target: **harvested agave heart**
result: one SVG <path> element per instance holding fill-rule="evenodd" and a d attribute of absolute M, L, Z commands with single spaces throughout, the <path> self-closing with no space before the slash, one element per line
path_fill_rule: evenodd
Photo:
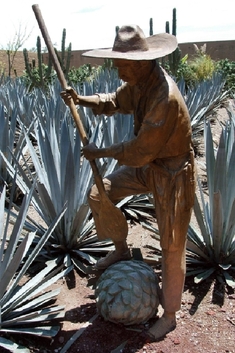
<path fill-rule="evenodd" d="M 100 277 L 96 285 L 95 293 L 98 312 L 105 320 L 126 325 L 130 325 L 144 323 L 154 316 L 156 315 L 159 303 L 159 288 L 158 279 L 152 268 L 142 261 L 132 260 L 134 261 L 121 261 L 109 267 Z"/>

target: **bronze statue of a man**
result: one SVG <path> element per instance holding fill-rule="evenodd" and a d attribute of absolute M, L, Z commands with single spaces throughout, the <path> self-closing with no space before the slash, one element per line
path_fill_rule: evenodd
<path fill-rule="evenodd" d="M 148 333 L 152 340 L 157 340 L 176 327 L 176 313 L 180 308 L 185 276 L 185 254 L 187 231 L 194 202 L 195 188 L 194 155 L 192 146 L 190 117 L 185 102 L 174 81 L 157 63 L 156 59 L 171 53 L 177 48 L 177 42 L 175 36 L 166 33 L 156 35 L 146 38 L 142 30 L 136 24 L 120 27 L 112 49 L 92 50 L 83 55 L 93 57 L 111 58 L 118 70 L 119 76 L 124 82 L 115 92 L 107 94 L 99 93 L 92 96 L 80 96 L 72 89 L 62 92 L 61 95 L 67 105 L 72 98 L 75 104 L 90 107 L 96 115 L 101 114 L 112 115 L 116 112 L 134 115 L 134 132 L 135 136 L 132 140 L 107 147 L 99 149 L 92 143 L 83 148 L 84 156 L 89 160 L 104 157 L 111 157 L 117 159 L 120 165 L 119 169 L 104 179 L 105 189 L 111 201 L 115 204 L 128 195 L 152 193 L 154 197 L 156 216 L 160 235 L 162 251 L 162 293 L 161 304 L 164 309 L 163 315 L 150 329 Z M 124 231 L 123 236 L 114 240 L 115 250 L 97 262 L 96 269 L 104 269 L 117 261 L 130 259 L 131 255 L 127 245 L 126 235 Z M 99 221 L 99 192 L 94 184 L 89 193 L 89 202 L 94 218 L 98 237 L 103 240 L 102 227 Z"/>

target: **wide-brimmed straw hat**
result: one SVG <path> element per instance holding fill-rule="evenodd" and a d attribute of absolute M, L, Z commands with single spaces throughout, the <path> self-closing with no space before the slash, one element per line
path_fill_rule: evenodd
<path fill-rule="evenodd" d="M 173 52 L 177 47 L 177 41 L 175 36 L 167 33 L 156 34 L 149 37 L 145 37 L 144 33 L 140 27 L 136 25 L 127 25 L 121 27 L 117 33 L 114 43 L 112 48 L 104 49 L 97 49 L 85 52 L 83 55 L 88 57 L 107 58 L 116 59 L 139 60 L 150 60 L 159 58 L 163 57 Z"/>

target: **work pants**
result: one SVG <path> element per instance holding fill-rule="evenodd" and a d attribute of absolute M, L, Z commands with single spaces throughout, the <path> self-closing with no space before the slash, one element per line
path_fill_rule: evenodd
<path fill-rule="evenodd" d="M 160 161 L 153 162 L 149 165 L 139 168 L 135 168 L 123 166 L 105 178 L 104 183 L 106 191 L 111 201 L 115 204 L 127 196 L 152 193 L 154 198 L 156 215 L 160 237 L 160 242 L 162 249 L 162 306 L 168 312 L 175 312 L 180 309 L 186 270 L 186 265 L 185 252 L 188 226 L 190 221 L 191 213 L 194 202 L 195 192 L 195 178 L 193 152 L 181 164 L 180 168 L 170 170 Z M 95 221 L 97 234 L 99 239 L 103 239 L 102 234 L 102 226 L 99 222 L 99 194 L 95 184 L 91 189 L 88 199 L 93 215 Z M 120 241 L 127 239 L 125 234 L 124 234 Z M 112 240 L 112 233 L 110 237 Z"/>

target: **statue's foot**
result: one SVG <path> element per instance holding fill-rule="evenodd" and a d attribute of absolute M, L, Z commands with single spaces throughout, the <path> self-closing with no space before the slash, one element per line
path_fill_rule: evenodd
<path fill-rule="evenodd" d="M 168 333 L 176 328 L 176 321 L 175 317 L 171 317 L 163 316 L 159 319 L 158 319 L 156 323 L 147 331 L 147 335 L 151 342 L 157 341 L 161 339 Z"/>
<path fill-rule="evenodd" d="M 131 254 L 129 249 L 124 253 L 118 253 L 116 250 L 109 253 L 108 254 L 107 256 L 101 259 L 96 262 L 95 267 L 98 270 L 103 270 L 107 268 L 111 265 L 117 262 L 122 261 L 130 260 L 131 258 Z"/>

